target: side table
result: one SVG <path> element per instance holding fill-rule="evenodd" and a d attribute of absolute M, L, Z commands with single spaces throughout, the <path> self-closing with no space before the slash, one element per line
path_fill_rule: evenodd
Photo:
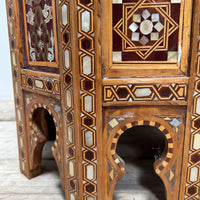
<path fill-rule="evenodd" d="M 124 196 L 126 189 L 142 184 L 137 178 L 137 169 L 147 167 L 151 172 L 149 185 L 154 189 L 158 187 L 158 191 L 152 191 L 158 199 L 175 200 L 196 200 L 200 199 L 200 78 L 200 0 L 194 0 L 48 0 L 7 0 L 7 12 L 16 113 L 20 164 L 20 171 L 29 178 L 33 178 L 41 173 L 42 148 L 47 140 L 54 140 L 52 151 L 58 167 L 62 185 L 66 195 L 66 200 L 120 200 L 120 190 Z M 148 174 L 142 174 L 144 184 Z M 133 199 L 130 194 L 127 199 Z M 161 190 L 163 195 L 158 196 Z"/>

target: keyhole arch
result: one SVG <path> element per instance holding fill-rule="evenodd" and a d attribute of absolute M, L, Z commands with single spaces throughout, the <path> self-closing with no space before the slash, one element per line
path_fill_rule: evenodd
<path fill-rule="evenodd" d="M 126 173 L 125 167 L 125 163 L 121 157 L 117 154 L 116 150 L 118 141 L 120 137 L 126 130 L 136 126 L 148 126 L 157 128 L 165 137 L 166 141 L 166 145 L 167 145 L 159 158 L 154 162 L 153 167 L 155 172 L 160 178 L 164 184 L 166 191 L 166 197 L 167 199 L 171 199 L 171 195 L 172 196 L 169 184 L 164 175 L 165 172 L 168 171 L 173 164 L 176 158 L 174 154 L 174 149 L 176 149 L 178 140 L 176 135 L 171 125 L 170 126 L 167 122 L 160 118 L 156 117 L 150 116 L 146 119 L 143 115 L 142 117 L 136 117 L 130 118 L 119 124 L 114 128 L 110 132 L 108 139 L 107 146 L 107 157 L 110 163 L 117 173 L 115 180 L 110 187 L 109 192 L 108 190 L 109 196 L 109 200 L 111 200 L 114 192 L 115 187 L 120 178 Z"/>
<path fill-rule="evenodd" d="M 27 120 L 28 124 L 29 136 L 28 140 L 30 145 L 29 148 L 30 156 L 29 161 L 30 167 L 30 171 L 33 172 L 31 176 L 34 177 L 40 174 L 41 174 L 41 169 L 42 153 L 44 145 L 48 140 L 52 140 L 54 141 L 52 146 L 51 149 L 57 165 L 60 176 L 62 176 L 62 166 L 60 161 L 61 157 L 60 152 L 59 152 L 61 147 L 59 142 L 60 134 L 60 128 L 59 117 L 57 113 L 53 108 L 53 106 L 46 104 L 46 102 L 42 100 L 41 99 L 39 104 L 36 98 L 29 104 L 28 109 L 29 116 Z M 64 182 L 62 180 L 62 186 L 64 186 Z"/>
<path fill-rule="evenodd" d="M 34 116 L 38 111 L 42 111 L 43 109 L 43 113 L 46 112 L 51 118 L 51 120 L 53 124 L 55 127 L 55 136 L 54 141 L 55 139 L 54 145 L 52 147 L 52 151 L 56 151 L 55 150 L 57 146 L 59 135 L 58 120 L 57 115 L 51 107 L 46 105 L 47 104 L 41 103 L 33 103 L 30 110 L 29 115 L 29 126 L 31 130 L 31 135 L 36 134 L 37 134 L 36 131 L 38 128 L 42 128 L 37 126 L 39 125 L 37 124 L 41 124 L 41 120 L 40 119 L 38 123 L 35 119 L 34 121 Z M 46 137 L 51 137 L 51 135 L 47 135 L 43 129 L 42 134 Z"/>

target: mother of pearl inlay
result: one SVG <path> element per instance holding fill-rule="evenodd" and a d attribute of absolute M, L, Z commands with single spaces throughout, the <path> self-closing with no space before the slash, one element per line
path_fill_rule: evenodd
<path fill-rule="evenodd" d="M 144 20 L 140 25 L 140 30 L 142 34 L 146 35 L 150 34 L 153 30 L 153 23 L 149 20 Z"/>

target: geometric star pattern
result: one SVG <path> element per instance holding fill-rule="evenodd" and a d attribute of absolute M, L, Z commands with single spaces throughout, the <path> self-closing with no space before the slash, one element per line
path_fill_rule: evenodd
<path fill-rule="evenodd" d="M 177 20 L 174 20 L 172 16 L 172 8 L 171 10 L 172 5 L 168 2 L 156 2 L 153 0 L 139 0 L 138 2 L 126 3 L 122 3 L 121 10 L 122 8 L 122 17 L 115 23 L 113 23 L 113 30 L 122 40 L 122 47 L 121 52 L 135 52 L 139 56 L 142 61 L 146 60 L 153 52 L 158 51 L 167 51 L 168 53 L 169 47 L 169 38 L 179 27 Z M 167 55 L 168 61 L 171 61 L 169 56 Z M 115 58 L 113 61 L 117 61 Z M 180 2 L 178 5 L 180 6 Z"/>

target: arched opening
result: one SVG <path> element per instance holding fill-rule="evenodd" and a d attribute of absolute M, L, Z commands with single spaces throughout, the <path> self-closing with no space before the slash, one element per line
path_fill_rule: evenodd
<path fill-rule="evenodd" d="M 55 161 L 52 154 L 51 148 L 53 145 L 56 139 L 56 129 L 54 121 L 52 115 L 49 114 L 48 110 L 42 107 L 35 109 L 32 115 L 32 128 L 34 132 L 34 136 L 31 140 L 35 139 L 35 143 L 33 140 L 32 142 L 34 143 L 32 151 L 32 164 L 33 169 L 37 168 L 41 168 L 41 165 L 45 172 L 46 171 L 52 171 L 57 170 L 56 162 Z"/>
<path fill-rule="evenodd" d="M 47 139 L 47 140 L 51 140 L 51 141 L 56 139 L 56 130 L 55 125 L 53 119 L 53 118 L 45 108 L 36 108 L 38 109 L 34 110 L 32 119 L 33 127 L 34 131 L 38 132 L 38 131 L 42 133 Z"/>
<path fill-rule="evenodd" d="M 117 144 L 116 153 L 124 160 L 126 169 L 126 174 L 120 179 L 116 185 L 115 190 L 113 196 L 113 200 L 150 200 L 166 200 L 165 187 L 162 181 L 158 175 L 154 172 L 153 164 L 163 153 L 167 151 L 167 141 L 164 135 L 160 130 L 155 127 L 149 126 L 143 125 L 145 126 L 135 126 L 126 130 L 120 137 Z"/>

